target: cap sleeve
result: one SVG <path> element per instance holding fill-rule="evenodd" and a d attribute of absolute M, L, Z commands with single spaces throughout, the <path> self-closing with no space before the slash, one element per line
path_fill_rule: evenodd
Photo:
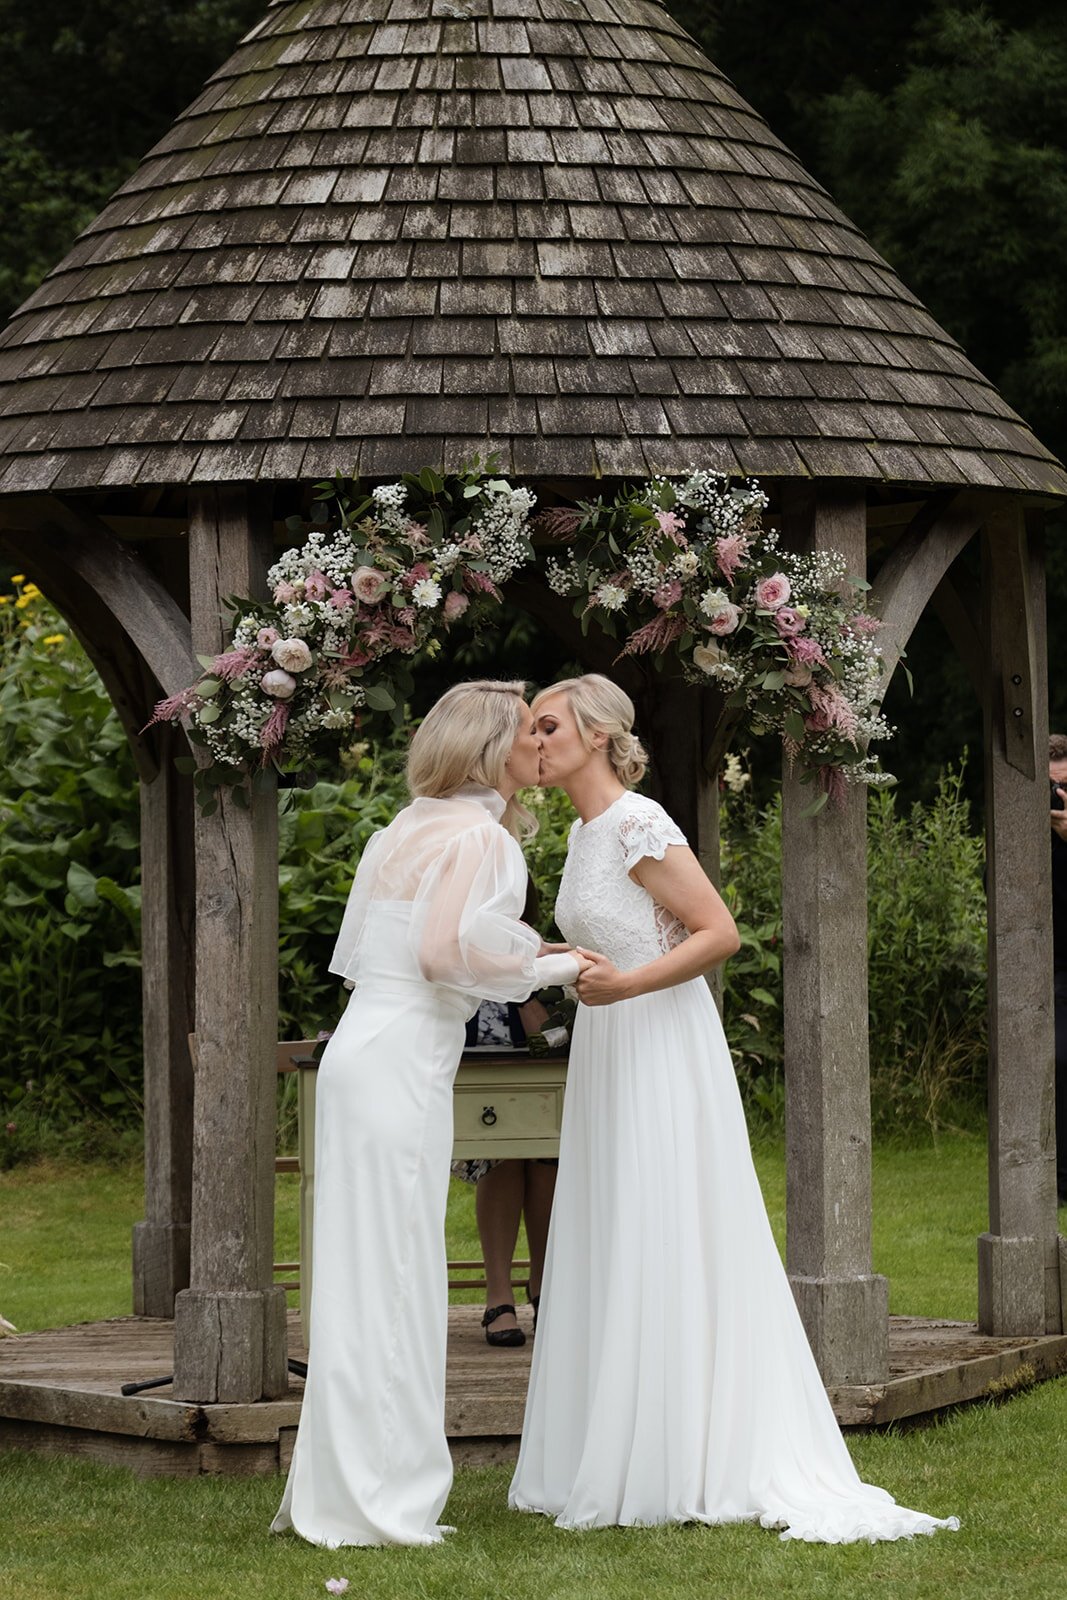
<path fill-rule="evenodd" d="M 625 869 L 628 873 L 642 860 L 648 858 L 662 860 L 670 846 L 687 846 L 688 842 L 683 832 L 657 803 L 642 798 L 641 804 L 625 811 L 619 826 L 619 836 L 623 851 Z"/>

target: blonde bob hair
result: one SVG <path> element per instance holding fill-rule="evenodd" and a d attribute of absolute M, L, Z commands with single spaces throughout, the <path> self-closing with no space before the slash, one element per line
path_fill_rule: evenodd
<path fill-rule="evenodd" d="M 595 748 L 595 734 L 606 735 L 605 751 L 613 771 L 626 787 L 631 788 L 640 782 L 647 768 L 648 756 L 632 730 L 635 713 L 633 703 L 623 690 L 604 675 L 587 674 L 580 677 L 560 681 L 541 691 L 534 698 L 531 709 L 536 713 L 538 706 L 550 696 L 565 694 L 583 743 L 589 751 Z"/>
<path fill-rule="evenodd" d="M 435 702 L 412 737 L 407 764 L 407 784 L 412 797 L 448 798 L 468 784 L 498 789 L 504 780 L 507 760 L 525 710 L 526 683 L 479 680 L 453 686 Z M 537 828 L 536 819 L 512 797 L 507 803 L 501 822 L 517 838 L 533 836 Z"/>

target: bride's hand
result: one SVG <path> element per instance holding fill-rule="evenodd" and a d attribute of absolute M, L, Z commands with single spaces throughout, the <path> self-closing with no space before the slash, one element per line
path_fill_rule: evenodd
<path fill-rule="evenodd" d="M 549 943 L 542 941 L 538 954 L 539 957 L 560 954 L 571 953 L 573 948 L 570 944 L 564 943 Z"/>
<path fill-rule="evenodd" d="M 626 975 L 620 972 L 608 958 L 598 953 L 575 947 L 575 955 L 584 963 L 575 984 L 579 1000 L 587 1006 L 609 1005 L 627 997 Z"/>

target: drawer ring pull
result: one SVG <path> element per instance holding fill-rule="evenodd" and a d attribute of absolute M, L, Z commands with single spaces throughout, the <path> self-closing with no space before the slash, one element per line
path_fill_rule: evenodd
<path fill-rule="evenodd" d="M 486 1127 L 495 1125 L 497 1121 L 497 1115 L 492 1105 L 488 1105 L 483 1107 L 480 1120 Z"/>

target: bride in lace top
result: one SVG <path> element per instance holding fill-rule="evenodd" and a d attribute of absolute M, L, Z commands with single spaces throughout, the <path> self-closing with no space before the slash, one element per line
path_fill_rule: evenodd
<path fill-rule="evenodd" d="M 894 1539 L 956 1525 L 899 1507 L 884 1490 L 861 1483 L 834 1419 L 777 1253 L 752 1163 L 740 1098 L 721 1023 L 703 975 L 739 948 L 734 921 L 664 808 L 630 790 L 644 772 L 644 755 L 632 732 L 633 706 L 610 680 L 591 675 L 552 686 L 532 703 L 542 749 L 541 783 L 564 788 L 578 811 L 556 907 L 559 928 L 589 964 L 578 980 L 558 1176 L 520 1457 L 509 1497 L 512 1507 L 550 1514 L 564 1527 L 755 1520 L 789 1538 L 832 1543 Z"/>

